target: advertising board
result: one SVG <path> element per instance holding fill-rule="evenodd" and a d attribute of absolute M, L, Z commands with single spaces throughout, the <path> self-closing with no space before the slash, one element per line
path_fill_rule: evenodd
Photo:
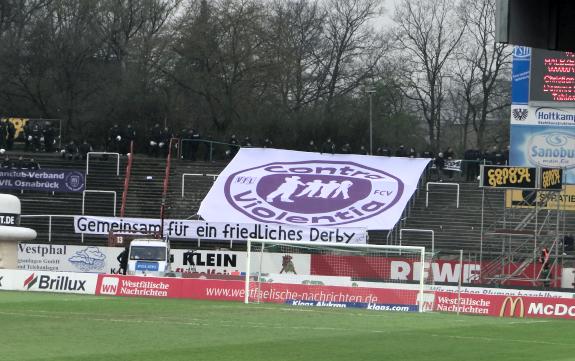
<path fill-rule="evenodd" d="M 575 299 L 571 298 L 559 298 L 516 296 L 490 295 L 462 294 L 460 300 L 457 294 L 450 294 L 442 292 L 436 292 L 435 297 L 435 310 L 445 312 L 458 312 L 469 314 L 502 317 L 535 318 L 561 318 L 575 320 Z"/>
<path fill-rule="evenodd" d="M 118 256 L 124 248 L 114 247 L 80 246 L 30 243 L 18 243 L 18 268 L 23 270 L 68 272 L 117 273 L 119 267 Z M 218 251 L 186 249 L 172 249 L 171 253 L 174 257 L 174 261 L 171 266 L 172 271 L 188 274 L 239 274 L 245 270 L 247 257 L 246 252 L 228 251 Z M 254 254 L 252 261 L 252 270 L 261 267 L 263 273 L 279 273 L 282 269 L 287 256 L 294 271 L 300 273 L 310 273 L 310 255 L 302 254 L 272 253 L 264 253 L 260 263 L 260 254 Z"/>
<path fill-rule="evenodd" d="M 0 289 L 8 290 L 27 291 L 53 292 L 62 293 L 91 294 L 95 294 L 96 286 L 98 275 L 86 273 L 60 272 L 29 271 L 19 270 L 8 270 L 0 269 L 1 284 Z"/>

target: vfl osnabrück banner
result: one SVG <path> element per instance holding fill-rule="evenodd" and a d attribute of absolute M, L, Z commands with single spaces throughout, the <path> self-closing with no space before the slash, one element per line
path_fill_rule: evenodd
<path fill-rule="evenodd" d="M 385 157 L 354 155 L 335 155 L 272 149 L 242 148 L 220 175 L 201 204 L 199 214 L 208 222 L 225 222 L 233 219 L 239 222 L 279 223 L 297 226 L 339 226 L 364 227 L 370 230 L 390 230 L 397 223 L 408 201 L 416 189 L 418 181 L 430 159 Z"/>
<path fill-rule="evenodd" d="M 250 238 L 290 241 L 335 242 L 339 243 L 360 244 L 367 244 L 367 229 L 358 227 L 310 227 L 274 224 L 253 224 L 230 222 L 209 222 L 193 220 L 180 220 L 166 219 L 164 223 L 164 235 L 174 239 L 230 240 L 245 241 Z M 91 216 L 74 216 L 74 223 L 75 233 L 98 234 L 106 235 L 113 230 L 126 230 L 139 231 L 143 233 L 160 232 L 160 219 L 103 217 Z"/>
<path fill-rule="evenodd" d="M 10 169 L 8 170 L 0 169 L 0 189 L 29 190 L 51 192 L 82 192 L 85 187 L 85 181 L 84 172 L 72 170 L 47 169 L 33 170 L 28 170 L 22 169 L 18 170 Z"/>

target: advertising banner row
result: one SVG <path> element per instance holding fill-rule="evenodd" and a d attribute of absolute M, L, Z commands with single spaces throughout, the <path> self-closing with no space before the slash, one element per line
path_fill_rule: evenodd
<path fill-rule="evenodd" d="M 43 244 L 19 243 L 18 248 L 18 268 L 24 270 L 105 273 L 117 273 L 119 265 L 118 257 L 124 248 L 113 247 L 79 246 Z M 223 251 L 172 249 L 171 254 L 175 256 L 172 265 L 172 271 L 180 273 L 193 274 L 223 274 L 238 275 L 246 270 L 247 252 Z M 311 262 L 309 254 L 264 253 L 260 262 L 259 254 L 254 254 L 251 265 L 252 270 L 261 267 L 263 273 L 278 273 L 283 269 L 284 260 L 288 257 L 292 267 L 297 272 L 309 274 Z"/>
<path fill-rule="evenodd" d="M 235 240 L 246 241 L 250 238 L 271 240 L 325 242 L 355 244 L 367 244 L 367 229 L 356 227 L 324 227 L 318 226 L 306 227 L 294 225 L 223 222 L 209 222 L 194 220 L 177 220 L 169 219 L 164 221 L 164 235 L 172 239 L 195 239 L 231 241 Z M 74 228 L 76 233 L 103 235 L 108 235 L 110 231 L 124 231 L 141 232 L 142 234 L 159 233 L 161 229 L 161 220 L 145 218 L 127 218 L 84 216 L 74 216 Z"/>
<path fill-rule="evenodd" d="M 466 314 L 502 317 L 537 318 L 554 318 L 575 319 L 575 301 L 572 294 L 565 294 L 565 298 L 538 294 L 534 291 L 506 290 L 496 290 L 490 293 L 488 288 L 476 293 L 462 292 L 461 297 L 452 289 L 427 289 L 422 300 L 419 296 L 415 285 L 407 285 L 389 284 L 385 287 L 373 287 L 377 283 L 368 282 L 364 284 L 344 285 L 332 285 L 303 280 L 299 280 L 294 283 L 285 283 L 288 279 L 281 280 L 282 274 L 274 274 L 275 282 L 268 280 L 256 286 L 254 282 L 248 291 L 250 299 L 262 302 L 284 303 L 295 306 L 316 307 L 335 307 L 339 308 L 358 307 L 377 310 L 410 312 L 416 311 L 418 302 L 423 301 L 423 309 L 444 312 L 460 312 Z M 49 272 L 0 269 L 0 290 L 30 291 L 136 297 L 181 298 L 204 300 L 216 300 L 243 301 L 245 296 L 245 283 L 242 278 L 230 276 L 226 279 L 194 278 L 163 278 L 63 272 Z"/>
<path fill-rule="evenodd" d="M 400 257 L 346 256 L 314 254 L 285 253 L 265 253 L 261 263 L 258 254 L 254 254 L 251 270 L 260 269 L 265 273 L 280 273 L 281 271 L 299 274 L 346 277 L 385 279 L 404 281 L 418 281 L 422 264 L 415 258 L 408 258 L 405 253 Z M 124 248 L 116 247 L 104 247 L 25 243 L 18 243 L 18 269 L 34 271 L 110 273 L 117 273 L 119 262 L 117 258 Z M 172 249 L 174 260 L 171 271 L 187 274 L 240 274 L 246 270 L 246 252 L 181 249 Z M 462 267 L 457 260 L 436 260 L 426 270 L 426 279 L 430 276 L 437 283 L 456 283 L 461 276 L 463 283 L 474 283 L 478 278 L 483 264 L 465 262 Z M 540 264 L 532 264 L 522 271 L 528 275 L 538 275 L 540 268 Z M 511 271 L 521 264 L 511 264 Z"/>

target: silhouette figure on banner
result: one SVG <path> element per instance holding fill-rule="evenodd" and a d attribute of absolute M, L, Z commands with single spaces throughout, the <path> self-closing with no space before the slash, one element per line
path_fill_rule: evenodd
<path fill-rule="evenodd" d="M 273 202 L 279 195 L 281 202 L 295 202 L 289 198 L 293 195 L 298 198 L 304 197 L 313 198 L 335 199 L 341 196 L 344 199 L 349 199 L 349 195 L 348 191 L 354 183 L 346 179 L 340 183 L 334 180 L 324 183 L 320 180 L 317 179 L 306 183 L 302 183 L 299 176 L 293 176 L 291 177 L 286 177 L 281 185 L 274 191 L 269 194 L 266 198 L 267 202 Z M 299 193 L 295 194 L 300 186 L 305 186 Z"/>
<path fill-rule="evenodd" d="M 307 187 L 303 189 L 300 193 L 295 196 L 297 197 L 301 197 L 305 195 L 309 198 L 310 197 L 314 197 L 317 193 L 321 191 L 323 184 L 321 180 L 314 180 L 314 181 L 306 183 Z"/>
<path fill-rule="evenodd" d="M 299 181 L 300 177 L 298 176 L 293 176 L 284 178 L 284 183 L 281 184 L 276 190 L 269 194 L 266 198 L 267 202 L 273 202 L 279 195 L 282 202 L 295 202 L 289 198 L 296 192 L 299 185 L 305 186 L 305 184 Z"/>

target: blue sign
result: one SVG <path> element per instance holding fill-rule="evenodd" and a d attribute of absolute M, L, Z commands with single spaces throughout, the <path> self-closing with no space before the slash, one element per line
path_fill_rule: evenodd
<path fill-rule="evenodd" d="M 149 262 L 137 261 L 136 264 L 136 268 L 135 266 L 136 271 L 157 271 L 159 270 L 159 266 L 158 262 Z"/>
<path fill-rule="evenodd" d="M 32 170 L 20 169 L 0 169 L 0 189 L 27 190 L 50 192 L 82 192 L 85 188 L 85 177 L 84 172 L 78 171 L 51 169 Z"/>
<path fill-rule="evenodd" d="M 531 48 L 525 47 L 515 46 L 513 51 L 512 74 L 512 104 L 528 104 L 529 94 L 530 66 L 531 62 Z"/>
<path fill-rule="evenodd" d="M 526 125 L 511 125 L 511 130 L 510 165 L 517 166 L 540 167 L 560 168 L 564 169 L 565 178 L 563 183 L 570 184 L 575 184 L 575 127 L 552 126 Z"/>

